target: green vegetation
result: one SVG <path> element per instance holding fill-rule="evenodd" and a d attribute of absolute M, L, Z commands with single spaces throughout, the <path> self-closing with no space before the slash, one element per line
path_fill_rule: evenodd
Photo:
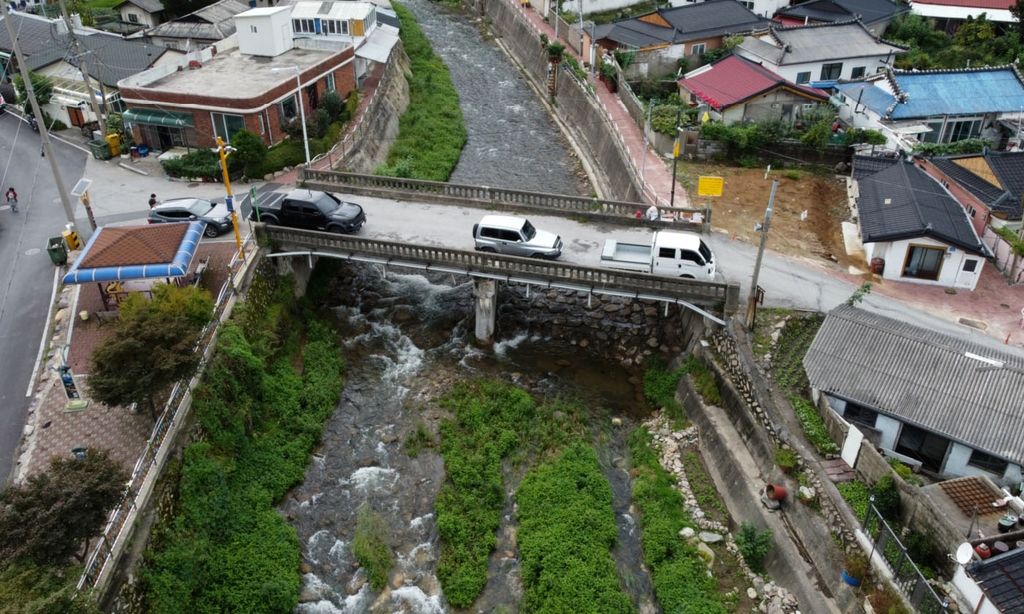
<path fill-rule="evenodd" d="M 517 494 L 519 527 L 518 534 L 524 589 L 522 611 L 553 613 L 561 612 L 607 614 L 633 612 L 630 599 L 620 588 L 615 565 L 608 551 L 618 540 L 611 489 L 601 471 L 596 454 L 590 446 L 582 442 L 570 446 L 556 459 L 543 462 L 526 474 Z"/>
<path fill-rule="evenodd" d="M 692 355 L 687 358 L 684 368 L 686 373 L 690 374 L 692 380 L 695 388 L 705 404 L 719 406 L 722 402 L 722 398 L 713 374 L 702 362 Z"/>
<path fill-rule="evenodd" d="M 687 479 L 701 509 L 705 511 L 716 510 L 727 519 L 729 515 L 728 510 L 724 504 L 719 498 L 713 482 L 704 470 L 699 458 L 692 452 L 684 456 L 682 460 Z"/>
<path fill-rule="evenodd" d="M 909 484 L 919 486 L 923 486 L 923 480 L 912 472 L 913 471 L 911 467 L 902 463 L 896 458 L 886 458 L 887 462 L 902 479 Z"/>
<path fill-rule="evenodd" d="M 842 496 L 850 505 L 858 519 L 862 520 L 866 517 L 869 501 L 870 494 L 867 486 L 858 480 L 835 484 L 838 490 Z"/>
<path fill-rule="evenodd" d="M 873 284 L 870 282 L 864 282 L 844 303 L 848 306 L 855 306 L 861 303 L 868 294 L 870 294 Z"/>
<path fill-rule="evenodd" d="M 759 574 L 764 572 L 764 558 L 772 547 L 771 539 L 773 534 L 772 530 L 758 531 L 756 526 L 751 523 L 743 522 L 740 529 L 735 538 L 737 546 L 751 570 Z"/>
<path fill-rule="evenodd" d="M 389 544 L 388 529 L 382 516 L 371 507 L 369 503 L 364 503 L 357 509 L 357 525 L 352 543 L 352 550 L 366 573 L 371 586 L 376 591 L 380 591 L 386 586 L 394 561 L 393 555 Z"/>
<path fill-rule="evenodd" d="M 791 395 L 789 399 L 798 418 L 809 442 L 817 449 L 820 454 L 834 454 L 839 452 L 839 446 L 832 441 L 822 420 L 815 407 L 811 402 L 804 398 Z"/>
<path fill-rule="evenodd" d="M 1024 241 L 1020 240 L 1015 232 L 1005 226 L 997 228 L 990 225 L 989 227 L 998 235 L 1009 244 L 1014 254 L 1018 256 L 1024 256 Z"/>
<path fill-rule="evenodd" d="M 440 405 L 454 414 L 454 418 L 441 421 L 440 429 L 440 452 L 444 459 L 448 479 L 439 494 L 435 504 L 438 531 L 442 540 L 437 574 L 449 602 L 460 609 L 471 605 L 485 584 L 488 557 L 496 542 L 495 534 L 500 524 L 500 514 L 504 500 L 502 462 L 521 463 L 527 452 L 522 442 L 530 441 L 538 455 L 560 449 L 577 440 L 582 430 L 579 420 L 580 407 L 566 403 L 551 403 L 538 407 L 526 392 L 498 382 L 480 380 L 461 384 L 441 399 Z"/>
<path fill-rule="evenodd" d="M 1020 31 L 1011 31 L 997 37 L 995 24 L 983 14 L 977 18 L 968 18 L 952 37 L 941 31 L 935 29 L 930 19 L 913 13 L 908 13 L 893 21 L 885 31 L 884 39 L 911 47 L 907 52 L 897 55 L 894 64 L 897 69 L 943 69 L 973 67 L 1004 65 L 1014 62 L 1024 51 Z"/>
<path fill-rule="evenodd" d="M 326 323 L 312 321 L 306 327 L 289 306 L 293 304 L 292 285 L 287 278 L 275 284 L 264 276 L 257 276 L 250 291 L 251 304 L 237 310 L 234 319 L 221 327 L 216 351 L 199 386 L 194 391 L 193 409 L 206 438 L 185 448 L 175 505 L 170 516 L 155 531 L 140 574 L 147 604 L 145 610 L 156 614 L 184 612 L 288 612 L 297 604 L 300 582 L 299 563 L 300 547 L 294 531 L 273 507 L 289 488 L 301 481 L 310 454 L 339 396 L 343 383 L 341 375 L 344 365 L 333 331 Z M 314 273 L 311 285 L 323 278 Z"/>
<path fill-rule="evenodd" d="M 156 413 L 155 396 L 183 378 L 194 374 L 202 357 L 200 353 L 194 351 L 204 329 L 213 317 L 213 300 L 208 292 L 194 287 L 180 288 L 173 284 L 158 284 L 152 288 L 152 298 L 147 298 L 139 293 L 129 293 L 119 305 L 119 315 L 114 323 L 115 333 L 93 350 L 88 389 L 93 398 L 111 407 L 137 404 L 147 407 L 155 421 Z"/>
<path fill-rule="evenodd" d="M 723 604 L 728 598 L 717 593 L 715 580 L 708 576 L 706 566 L 696 548 L 679 535 L 681 528 L 693 525 L 686 513 L 682 496 L 674 486 L 674 478 L 661 467 L 652 444 L 652 436 L 645 427 L 633 431 L 628 438 L 636 476 L 633 488 L 633 501 L 639 513 L 645 563 L 651 575 L 656 596 L 663 612 L 699 612 L 703 614 L 723 614 L 728 611 Z"/>
<path fill-rule="evenodd" d="M 376 168 L 373 174 L 446 182 L 458 161 L 467 136 L 456 92 L 445 64 L 435 54 L 411 13 L 400 4 L 394 2 L 393 6 L 400 19 L 400 36 L 411 63 L 412 74 L 409 78 L 410 104 L 400 120 L 398 136 L 390 148 L 386 164 Z"/>
<path fill-rule="evenodd" d="M 37 101 L 40 106 L 47 104 L 49 102 L 53 92 L 53 82 L 49 77 L 29 71 L 29 79 Z M 17 94 L 16 104 L 25 106 L 28 111 L 31 111 L 23 77 L 19 73 L 14 75 L 13 81 Z"/>
<path fill-rule="evenodd" d="M 870 495 L 874 495 L 874 506 L 882 516 L 890 523 L 895 523 L 899 521 L 900 517 L 900 495 L 894 479 L 890 473 L 882 476 L 870 490 Z"/>
<path fill-rule="evenodd" d="M 987 139 L 977 138 L 971 138 L 948 143 L 920 143 L 914 146 L 914 153 L 920 154 L 927 157 L 945 155 L 970 154 L 980 153 L 986 148 L 991 148 L 994 144 Z"/>
<path fill-rule="evenodd" d="M 160 162 L 165 173 L 171 177 L 198 179 L 221 182 L 223 181 L 223 173 L 221 161 L 218 152 L 207 148 L 201 148 L 190 152 L 183 156 L 176 158 L 171 158 Z M 228 156 L 228 168 L 231 178 L 237 177 L 241 170 L 241 160 L 232 156 Z"/>
<path fill-rule="evenodd" d="M 797 465 L 798 458 L 794 450 L 790 448 L 782 448 L 776 448 L 775 458 L 776 464 L 786 473 Z"/>
<path fill-rule="evenodd" d="M 423 423 L 418 424 L 415 432 L 409 435 L 403 443 L 403 450 L 411 457 L 416 458 L 423 447 L 431 447 L 435 444 L 432 436 L 427 431 Z"/>
<path fill-rule="evenodd" d="M 76 586 L 82 570 L 77 567 L 40 567 L 26 561 L 22 562 L 3 561 L 4 568 L 0 573 L 0 614 L 101 614 L 91 591 L 77 591 Z"/>
<path fill-rule="evenodd" d="M 653 354 L 645 360 L 643 382 L 645 398 L 650 406 L 657 408 L 664 408 L 667 417 L 674 421 L 683 420 L 682 407 L 675 397 L 679 380 L 686 371 L 682 369 L 669 371 L 666 359 L 662 355 Z"/>

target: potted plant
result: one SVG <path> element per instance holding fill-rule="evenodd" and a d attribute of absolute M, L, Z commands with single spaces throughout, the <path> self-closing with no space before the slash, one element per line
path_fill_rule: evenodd
<path fill-rule="evenodd" d="M 598 71 L 601 80 L 605 82 L 608 88 L 611 92 L 615 92 L 617 88 L 617 75 L 615 67 L 612 63 L 605 61 L 599 65 Z"/>
<path fill-rule="evenodd" d="M 565 49 L 565 45 L 558 42 L 554 42 L 547 45 L 546 48 L 549 62 L 556 64 L 560 63 L 562 61 Z"/>
<path fill-rule="evenodd" d="M 782 447 L 776 449 L 775 459 L 777 464 L 784 473 L 789 473 L 793 468 L 797 466 L 798 459 L 795 451 L 789 448 L 780 448 Z"/>
<path fill-rule="evenodd" d="M 859 586 L 868 573 L 868 559 L 861 553 L 855 552 L 848 555 L 846 558 L 842 575 L 843 581 L 850 586 Z"/>

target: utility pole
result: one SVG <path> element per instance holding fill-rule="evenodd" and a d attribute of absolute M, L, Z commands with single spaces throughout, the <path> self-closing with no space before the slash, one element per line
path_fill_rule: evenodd
<path fill-rule="evenodd" d="M 580 27 L 580 57 L 582 62 L 585 58 L 584 57 L 584 32 L 583 9 L 583 0 L 577 0 L 579 5 Z"/>
<path fill-rule="evenodd" d="M 673 152 L 672 186 L 670 196 L 670 208 L 674 207 L 674 201 L 676 181 L 676 175 L 677 163 L 679 155 L 680 141 L 681 107 L 677 111 L 677 116 L 676 135 Z"/>
<path fill-rule="evenodd" d="M 107 134 L 106 123 L 101 113 L 90 78 L 87 65 L 83 56 L 80 51 L 80 45 L 65 4 L 65 0 L 59 0 L 60 10 L 69 33 L 73 46 L 74 53 L 80 64 L 79 69 L 83 77 L 84 82 L 89 94 L 91 106 L 99 124 L 101 134 L 105 136 Z"/>
<path fill-rule="evenodd" d="M 219 135 L 216 140 L 218 147 L 218 151 L 221 164 L 226 193 L 226 205 L 231 215 L 232 223 L 236 240 L 236 244 L 240 252 L 242 248 L 238 226 L 238 222 L 233 200 L 227 161 L 228 156 L 236 150 L 225 143 Z"/>
<path fill-rule="evenodd" d="M 649 135 L 651 127 L 651 116 L 652 110 L 656 103 L 656 99 L 652 98 L 649 102 L 648 107 L 647 119 L 645 127 L 645 144 L 644 153 L 641 171 L 641 181 L 644 181 L 645 177 L 645 172 L 646 162 L 649 145 Z"/>
<path fill-rule="evenodd" d="M 757 290 L 758 279 L 772 214 L 773 204 L 779 180 L 774 178 L 769 201 L 766 211 L 763 225 L 760 225 L 761 235 L 760 245 L 756 259 L 751 283 L 748 301 L 748 308 L 746 322 L 748 330 L 753 328 L 756 310 Z"/>
<path fill-rule="evenodd" d="M 43 150 L 47 155 L 64 210 L 72 231 L 74 230 L 75 222 L 74 211 L 68 193 L 62 180 L 57 160 L 53 152 L 47 128 L 35 94 L 28 70 L 19 46 L 14 28 L 9 16 L 6 3 L 0 0 L 0 12 L 4 19 L 15 54 L 19 70 L 24 81 L 27 96 L 38 124 Z"/>

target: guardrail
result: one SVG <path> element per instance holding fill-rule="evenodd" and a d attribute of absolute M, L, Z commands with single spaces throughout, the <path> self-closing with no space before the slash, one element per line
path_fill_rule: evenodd
<path fill-rule="evenodd" d="M 195 374 L 176 383 L 162 413 L 155 423 L 145 449 L 137 461 L 126 489 L 119 502 L 110 513 L 99 543 L 89 556 L 77 586 L 79 590 L 95 587 L 115 551 L 116 545 L 124 542 L 120 538 L 132 511 L 141 507 L 139 499 L 146 481 L 163 449 L 165 443 L 170 444 L 166 437 L 174 422 L 178 418 L 191 387 L 191 382 L 202 373 L 211 356 L 211 348 L 218 325 L 223 321 L 230 298 L 234 293 L 234 278 L 241 267 L 246 253 L 255 245 L 250 234 L 230 265 L 228 278 L 221 290 L 215 306 L 214 317 L 204 330 L 195 349 L 203 357 Z"/>
<path fill-rule="evenodd" d="M 488 208 L 573 216 L 609 222 L 634 225 L 641 223 L 668 228 L 682 225 L 681 230 L 701 230 L 701 225 L 682 222 L 652 221 L 637 218 L 637 213 L 645 211 L 647 204 L 511 189 L 392 177 L 299 168 L 299 179 L 306 187 L 328 191 L 343 191 L 353 194 L 439 204 L 476 206 Z M 661 207 L 677 217 L 684 213 L 700 213 L 705 221 L 710 219 L 710 210 L 675 207 Z"/>
<path fill-rule="evenodd" d="M 869 503 L 862 530 L 873 546 L 873 551 L 878 553 L 892 575 L 892 581 L 907 598 L 916 611 L 925 614 L 944 614 L 948 612 L 949 602 L 939 597 L 916 565 L 909 556 L 905 547 L 874 505 L 872 496 Z"/>
<path fill-rule="evenodd" d="M 256 232 L 265 232 L 268 238 L 283 250 L 300 249 L 362 256 L 366 261 L 456 272 L 472 276 L 494 278 L 530 284 L 548 284 L 582 291 L 615 293 L 659 300 L 682 300 L 705 306 L 723 305 L 726 314 L 734 313 L 738 303 L 739 284 L 665 277 L 550 261 L 439 247 L 399 243 L 323 232 L 293 229 L 276 226 L 266 226 Z"/>

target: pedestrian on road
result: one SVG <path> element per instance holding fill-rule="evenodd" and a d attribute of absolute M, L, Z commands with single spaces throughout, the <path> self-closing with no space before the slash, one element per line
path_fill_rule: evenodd
<path fill-rule="evenodd" d="M 17 206 L 18 200 L 17 193 L 12 186 L 6 193 L 6 198 L 9 205 L 13 211 L 17 211 Z"/>
<path fill-rule="evenodd" d="M 148 203 L 150 208 L 153 208 L 157 203 L 158 202 L 155 194 L 151 194 Z"/>

